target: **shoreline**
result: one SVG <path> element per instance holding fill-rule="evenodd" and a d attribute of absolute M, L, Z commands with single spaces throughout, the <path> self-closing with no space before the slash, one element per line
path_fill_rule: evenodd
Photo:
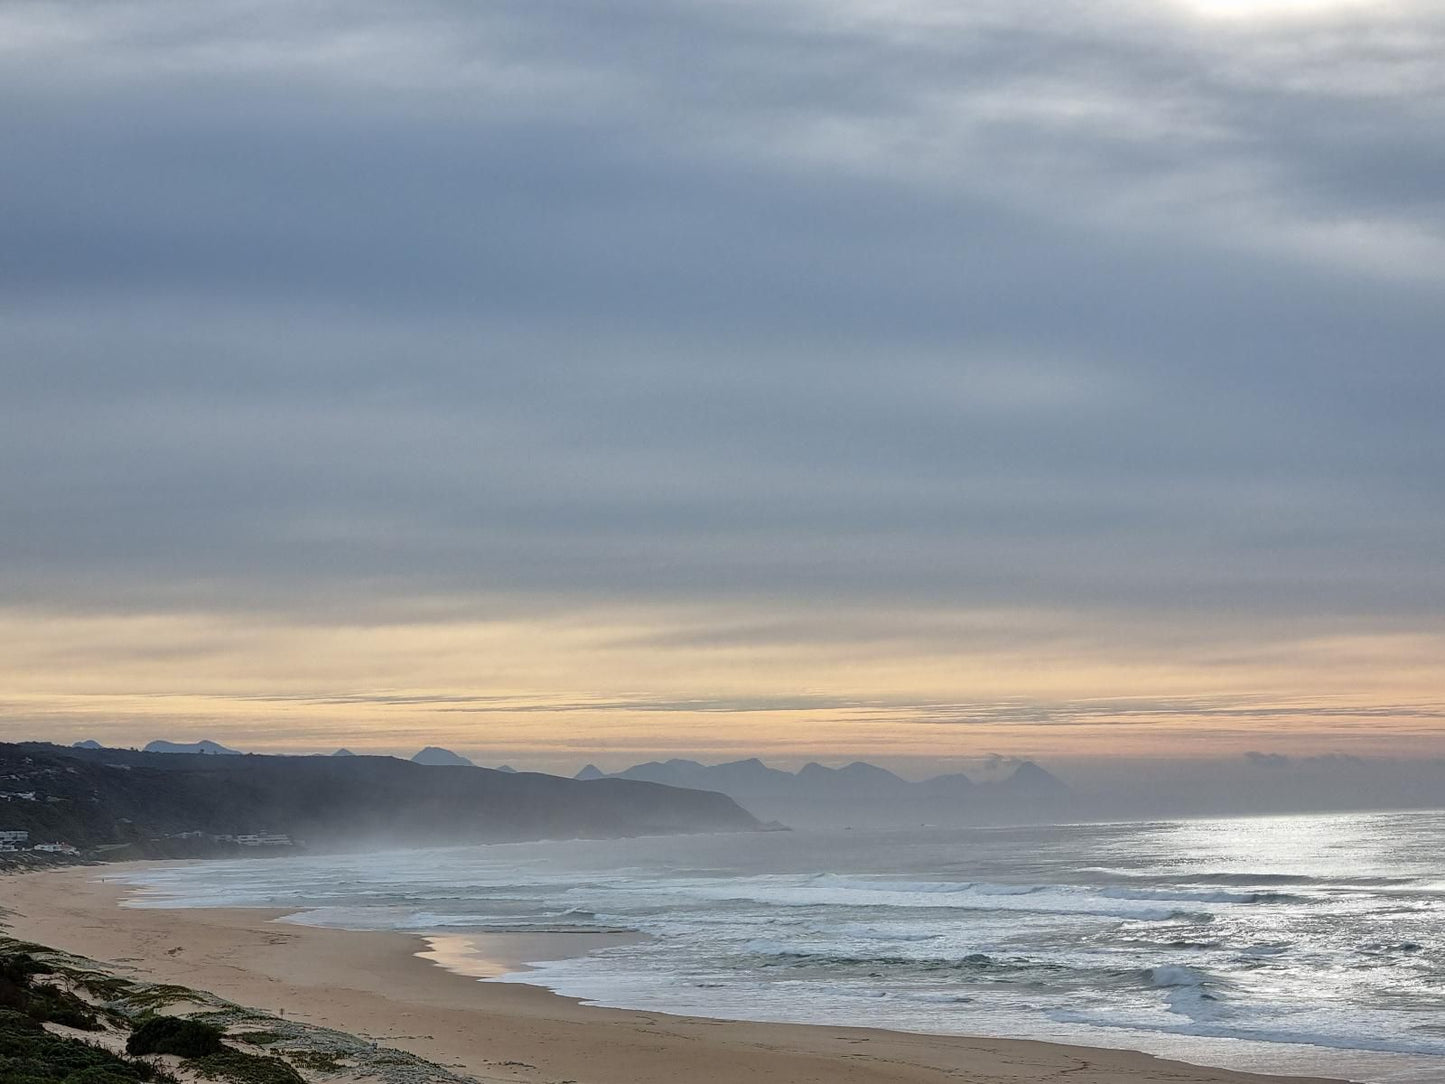
<path fill-rule="evenodd" d="M 510 1080 L 533 1084 L 685 1084 L 693 1080 L 730 1084 L 911 1084 L 957 1080 L 993 1084 L 1038 1084 L 1066 1073 L 1072 1084 L 1340 1084 L 1320 1077 L 1272 1076 L 1186 1064 L 1131 1051 L 1024 1040 L 933 1035 L 852 1027 L 729 1021 L 594 1007 L 523 982 L 478 982 L 541 958 L 538 938 L 507 934 L 466 934 L 466 961 L 453 958 L 461 943 L 402 932 L 337 930 L 277 922 L 295 910 L 232 908 L 161 909 L 120 907 L 131 887 L 104 878 L 126 868 L 86 866 L 15 874 L 0 880 L 4 925 L 10 935 L 105 962 L 122 974 L 209 991 L 236 1003 L 394 1046 L 482 1081 Z"/>
<path fill-rule="evenodd" d="M 537 963 L 580 957 L 600 948 L 640 942 L 644 936 L 630 933 L 568 932 L 556 931 L 544 933 L 494 933 L 418 934 L 426 948 L 413 954 L 449 972 L 477 980 L 485 980 L 532 971 Z"/>

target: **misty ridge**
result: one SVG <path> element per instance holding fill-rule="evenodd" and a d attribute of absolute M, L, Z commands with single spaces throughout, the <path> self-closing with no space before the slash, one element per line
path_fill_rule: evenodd
<path fill-rule="evenodd" d="M 579 781 L 621 779 L 724 794 L 762 820 L 791 827 L 834 827 L 842 823 L 873 827 L 964 824 L 995 821 L 1036 822 L 1065 814 L 1074 802 L 1071 790 L 1064 782 L 1032 761 L 1000 761 L 1005 771 L 997 778 L 974 779 L 963 773 L 950 773 L 915 782 L 882 767 L 858 760 L 836 769 L 813 761 L 796 772 L 769 766 L 757 757 L 713 765 L 681 758 L 643 763 L 610 774 L 589 763 L 572 777 Z M 440 746 L 427 746 L 409 758 L 413 763 L 441 766 L 478 766 L 472 759 Z M 491 770 L 514 773 L 512 766 L 499 765 Z"/>
<path fill-rule="evenodd" d="M 756 831 L 764 826 L 724 794 L 630 780 L 580 781 L 537 773 L 504 772 L 463 765 L 423 765 L 388 756 L 283 756 L 209 752 L 153 752 L 85 746 L 68 748 L 37 742 L 0 745 L 0 830 L 29 836 L 25 843 L 65 843 L 91 855 L 112 858 L 213 856 L 219 854 L 288 853 L 295 849 L 329 850 L 639 836 L 678 833 Z"/>
<path fill-rule="evenodd" d="M 40 742 L 0 746 L 0 829 L 29 831 L 33 842 L 64 842 L 107 857 L 183 857 L 269 853 L 288 848 L 328 850 L 763 830 L 901 829 L 1302 812 L 1445 807 L 1445 763 L 1253 752 L 1222 761 L 1076 761 L 1058 774 L 1024 758 L 989 757 L 973 775 L 957 771 L 915 781 L 865 761 L 832 768 L 814 761 L 793 772 L 751 758 L 709 765 L 689 758 L 647 762 L 609 773 L 590 763 L 573 777 L 481 765 L 455 751 L 428 745 L 408 759 L 350 752 L 274 755 L 245 753 L 211 740 L 183 742 L 156 739 L 141 750 L 108 748 L 89 740 L 67 748 Z"/>
<path fill-rule="evenodd" d="M 615 773 L 606 773 L 590 763 L 575 775 L 574 782 L 617 780 L 726 796 L 760 820 L 779 826 L 804 828 L 845 827 L 909 827 L 923 824 L 1038 823 L 1073 815 L 1078 804 L 1067 784 L 1034 762 L 999 760 L 1002 771 L 996 778 L 974 779 L 963 773 L 948 773 L 920 781 L 909 781 L 887 769 L 859 760 L 835 769 L 813 761 L 795 772 L 769 766 L 757 757 L 715 765 L 684 759 L 639 764 Z M 473 768 L 496 773 L 522 775 L 509 765 L 484 768 L 463 754 L 430 744 L 408 758 L 411 764 L 435 768 Z M 145 745 L 142 754 L 188 754 L 226 758 L 241 756 L 240 751 L 210 740 L 179 742 L 157 739 Z M 103 747 L 88 740 L 73 747 L 93 752 Z M 356 755 L 344 747 L 330 754 L 326 759 Z"/>
<path fill-rule="evenodd" d="M 1406 759 L 1329 754 L 1293 756 L 1277 752 L 1248 751 L 1236 757 L 1162 759 L 1118 758 L 1077 759 L 1046 767 L 1028 759 L 995 755 L 983 758 L 978 767 L 915 780 L 862 760 L 833 768 L 814 761 L 793 772 L 754 757 L 713 764 L 682 758 L 645 762 L 608 773 L 589 763 L 575 775 L 578 780 L 613 778 L 718 792 L 731 798 L 759 818 L 800 829 L 850 827 L 863 828 L 1029 824 L 1071 821 L 1345 811 L 1445 808 L 1445 762 L 1437 758 Z M 462 754 L 432 746 L 410 758 L 419 763 L 474 764 Z M 494 770 L 514 771 L 506 764 Z"/>
<path fill-rule="evenodd" d="M 860 760 L 835 769 L 813 762 L 794 772 L 772 767 L 754 758 L 713 765 L 685 759 L 640 764 L 610 775 L 589 764 L 575 776 L 580 780 L 612 778 L 652 782 L 676 787 L 712 790 L 729 796 L 760 818 L 799 827 L 951 825 L 995 821 L 1041 821 L 1066 815 L 1074 804 L 1074 794 L 1064 782 L 1032 761 L 1018 762 L 1004 777 L 977 781 L 962 773 L 951 773 L 911 782 L 884 768 Z"/>
<path fill-rule="evenodd" d="M 1184 760 L 1092 759 L 1047 769 L 1028 759 L 994 757 L 974 777 L 957 771 L 913 782 L 877 765 L 858 761 L 836 769 L 812 762 L 795 773 L 770 766 L 755 758 L 711 765 L 684 759 L 649 762 L 608 774 L 589 764 L 576 777 L 629 779 L 719 791 L 764 820 L 777 820 L 795 828 L 947 826 L 1044 823 L 1067 821 L 1372 810 L 1445 808 L 1445 760 L 1365 758 L 1341 754 L 1301 756 L 1250 751 L 1238 757 Z"/>

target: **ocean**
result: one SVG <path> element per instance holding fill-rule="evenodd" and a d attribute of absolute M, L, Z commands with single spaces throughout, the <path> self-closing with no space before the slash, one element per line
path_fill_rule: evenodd
<path fill-rule="evenodd" d="M 529 982 L 601 1005 L 724 1018 L 859 1025 L 926 1032 L 1014 1037 L 1136 1049 L 1202 1064 L 1277 1073 L 1318 1074 L 1374 1082 L 1445 1082 L 1445 812 L 1387 812 L 992 828 L 801 832 L 535 843 L 193 864 L 135 872 L 132 905 L 160 907 L 255 906 L 296 908 L 289 921 L 329 927 L 397 930 L 464 938 L 468 933 L 633 931 L 644 936 L 493 980 Z"/>

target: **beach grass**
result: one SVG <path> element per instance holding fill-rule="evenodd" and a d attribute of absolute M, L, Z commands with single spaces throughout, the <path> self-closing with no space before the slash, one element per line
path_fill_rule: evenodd
<path fill-rule="evenodd" d="M 174 984 L 145 982 L 116 975 L 94 961 L 0 935 L 0 1080 L 8 1084 L 171 1084 L 184 1080 L 214 1080 L 229 1084 L 308 1084 L 316 1080 L 364 1079 L 382 1084 L 473 1084 L 472 1080 L 411 1054 L 346 1033 L 287 1020 L 228 1002 L 210 993 Z M 265 1047 L 263 1053 L 242 1047 Z"/>

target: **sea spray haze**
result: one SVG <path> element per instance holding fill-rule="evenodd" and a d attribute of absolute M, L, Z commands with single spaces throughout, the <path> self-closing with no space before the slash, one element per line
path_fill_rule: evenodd
<path fill-rule="evenodd" d="M 640 931 L 646 939 L 540 965 L 514 977 L 597 1003 L 725 1017 L 859 1024 L 925 1031 L 1003 1035 L 1136 1048 L 1200 1063 L 1395 1082 L 1445 1079 L 1445 813 L 1415 812 L 1066 825 L 1042 827 L 809 832 L 529 844 L 185 867 L 132 874 L 140 906 L 283 905 L 299 909 L 290 921 L 338 927 L 397 929 L 461 937 L 499 931 Z"/>

